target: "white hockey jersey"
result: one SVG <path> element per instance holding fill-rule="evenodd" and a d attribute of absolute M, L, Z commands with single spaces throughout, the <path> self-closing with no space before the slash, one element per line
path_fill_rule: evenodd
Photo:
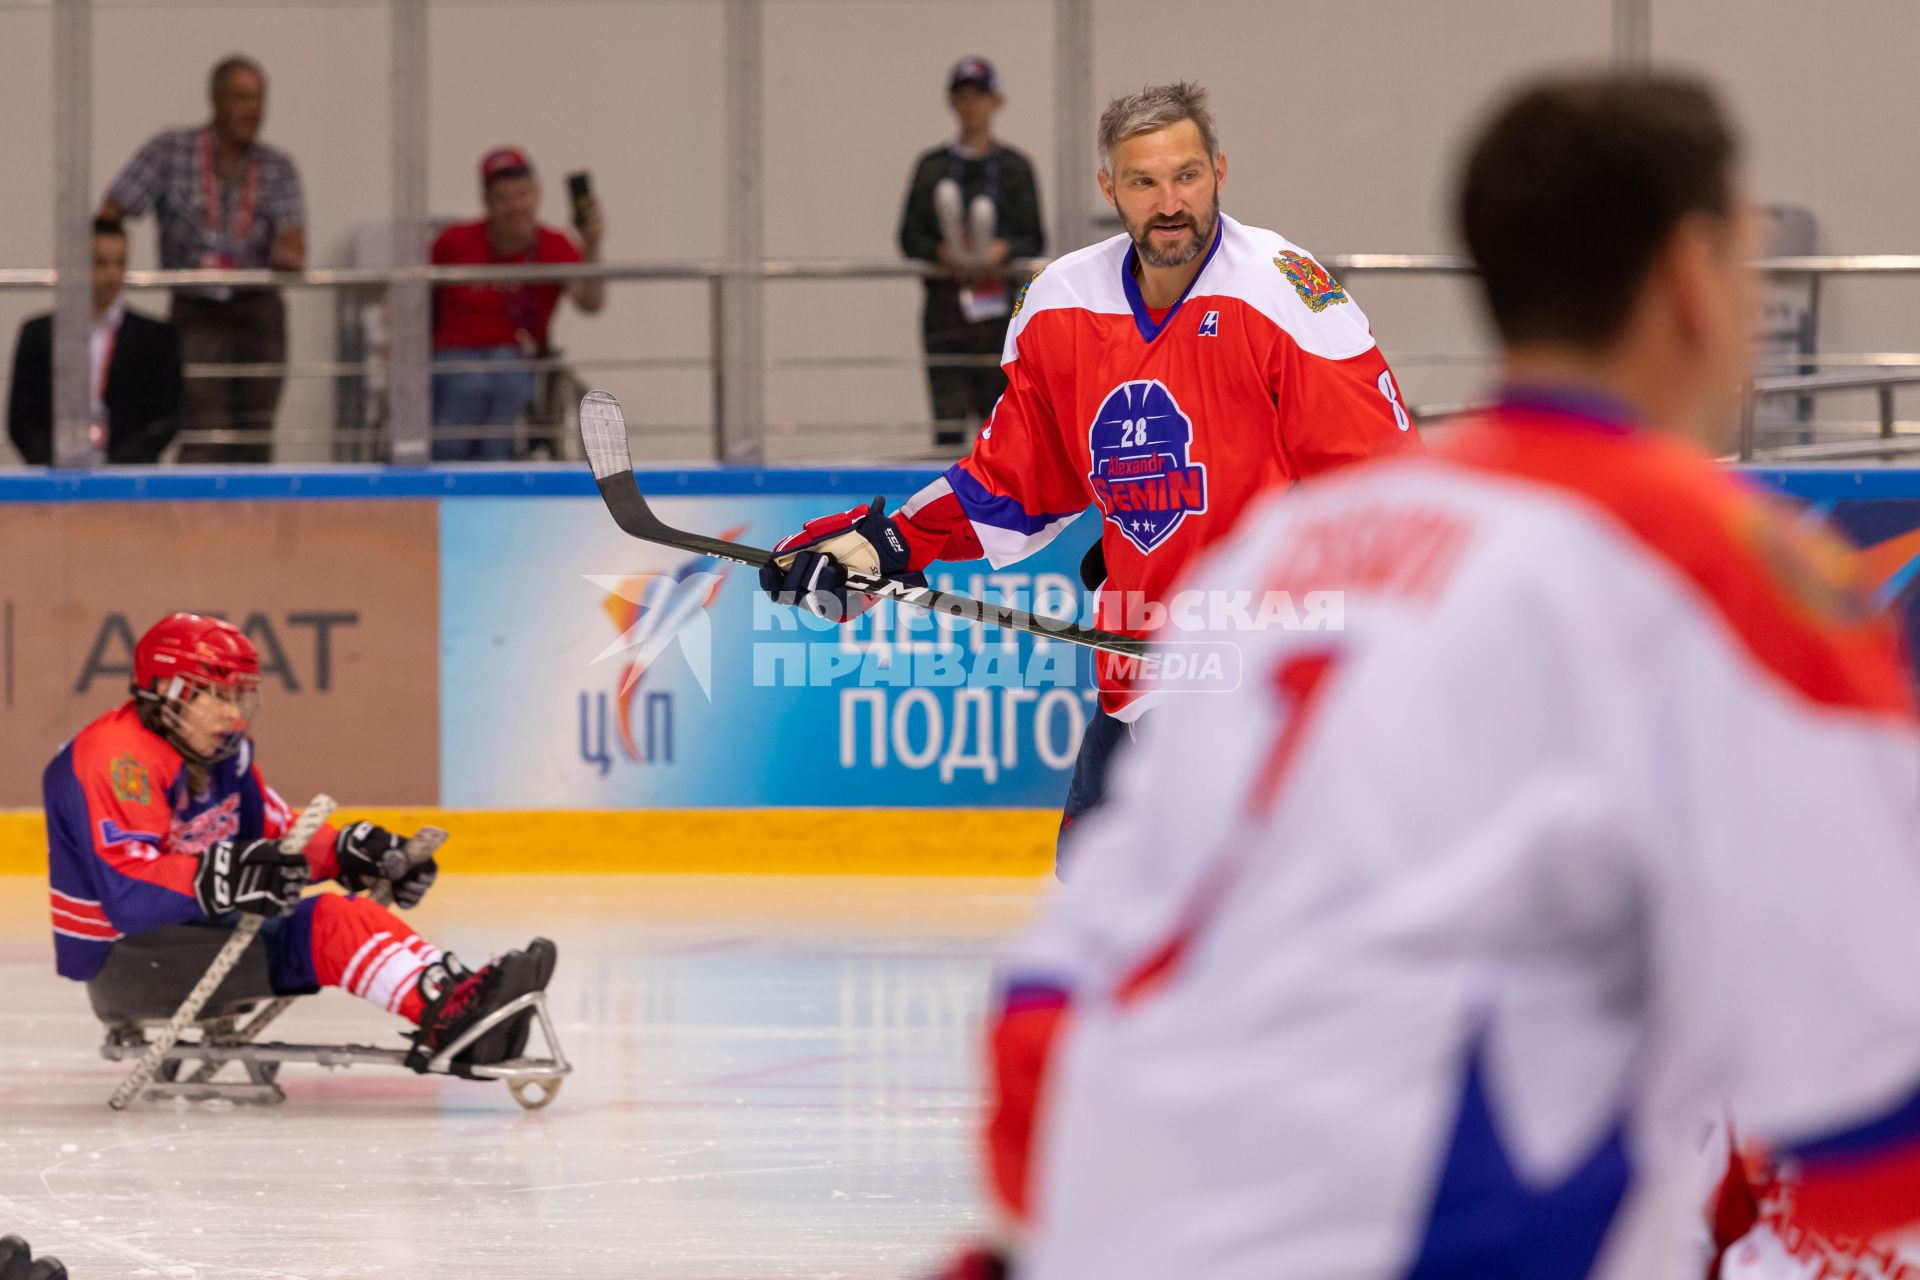
<path fill-rule="evenodd" d="M 990 1134 L 1002 1197 L 1029 1218 L 1021 1280 L 1652 1277 L 1646 1258 L 1676 1256 L 1661 1233 L 1697 1229 L 1698 1199 L 1654 1204 L 1649 1179 L 1693 1154 L 1675 1147 L 1686 1122 L 1721 1099 L 1801 1169 L 1801 1212 L 1846 1230 L 1920 1211 L 1920 738 L 1896 631 L 1850 586 L 1850 553 L 1676 441 L 1633 429 L 1609 406 L 1549 392 L 1518 393 L 1424 459 L 1388 462 L 1323 481 L 1264 508 L 1187 585 L 1221 592 L 1344 592 L 1344 629 L 1231 632 L 1244 661 L 1239 693 L 1169 696 L 1116 769 L 1107 806 L 1088 822 L 1071 879 L 1008 961 L 996 1041 L 1000 1095 Z"/>

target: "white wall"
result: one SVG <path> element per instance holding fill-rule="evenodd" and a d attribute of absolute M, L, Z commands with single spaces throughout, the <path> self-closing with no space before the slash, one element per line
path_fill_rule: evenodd
<path fill-rule="evenodd" d="M 1450 250 L 1445 185 L 1463 133 L 1500 89 L 1543 67 L 1604 61 L 1610 47 L 1612 0 L 1096 0 L 1094 88 L 1101 99 L 1153 79 L 1192 76 L 1212 86 L 1232 169 L 1226 207 L 1242 219 L 1277 227 L 1318 252 Z M 431 204 L 443 216 L 477 211 L 476 159 L 503 141 L 527 147 L 547 177 L 547 219 L 565 222 L 564 173 L 590 167 L 610 217 L 609 258 L 710 260 L 721 253 L 721 11 L 713 0 L 578 0 L 574 3 L 445 0 L 430 11 Z M 949 134 L 942 75 L 956 56 L 978 52 L 999 63 L 1008 101 L 999 132 L 1034 156 L 1046 204 L 1053 201 L 1051 0 L 767 0 L 767 252 L 780 258 L 890 255 L 911 156 Z M 1756 196 L 1811 205 L 1827 251 L 1920 249 L 1910 210 L 1919 191 L 1920 23 L 1907 0 L 1653 0 L 1655 55 L 1710 72 L 1746 119 Z M 94 172 L 98 189 L 155 128 L 202 119 L 206 68 L 234 49 L 257 56 L 271 75 L 267 138 L 296 156 L 308 186 L 315 264 L 342 262 L 350 230 L 389 208 L 387 8 L 376 0 L 297 0 L 246 7 L 223 0 L 96 0 Z M 927 414 L 918 369 L 798 368 L 788 360 L 915 354 L 919 287 L 907 281 L 768 286 L 769 415 L 779 433 L 800 422 L 895 423 Z M 44 266 L 52 260 L 50 14 L 45 0 L 0 0 L 0 217 L 0 266 Z M 1411 358 L 1485 350 L 1464 286 L 1456 282 L 1360 276 L 1351 281 L 1416 404 L 1466 394 L 1480 375 Z M 709 323 L 703 286 L 617 285 L 601 317 L 561 316 L 556 337 L 580 358 L 700 358 Z M 704 452 L 711 376 L 698 368 L 595 373 L 652 426 L 656 457 Z M 1920 296 L 1910 284 L 1874 280 L 1830 288 L 1826 346 L 1846 350 L 1920 349 Z M 283 453 L 332 421 L 328 384 L 308 379 L 290 387 L 282 418 Z M 332 301 L 326 293 L 300 293 L 293 305 L 295 359 L 332 358 Z M 0 292 L 0 333 L 46 298 Z M 880 437 L 777 435 L 785 453 Z M 152 264 L 151 230 L 136 233 L 136 265 Z"/>
<path fill-rule="evenodd" d="M 1672 51 L 1722 85 L 1745 130 L 1751 187 L 1762 201 L 1797 203 L 1813 209 L 1819 222 L 1819 251 L 1835 253 L 1911 253 L 1920 250 L 1920 163 L 1920 9 L 1903 0 L 1769 0 L 1763 7 L 1739 0 L 1654 0 L 1654 49 Z M 1910 277 L 1835 279 L 1822 284 L 1821 347 L 1828 352 L 1920 352 L 1920 282 Z M 1871 420 L 1875 412 L 1872 394 L 1822 397 L 1820 413 Z M 1920 408 L 1920 394 L 1910 389 L 1896 393 L 1897 410 L 1910 419 Z"/>

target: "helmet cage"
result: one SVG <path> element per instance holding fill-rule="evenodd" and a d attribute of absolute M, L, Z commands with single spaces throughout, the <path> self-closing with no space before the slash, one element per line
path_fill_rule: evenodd
<path fill-rule="evenodd" d="M 226 759 L 238 751 L 257 718 L 260 704 L 258 673 L 229 672 L 217 677 L 203 673 L 177 672 L 155 681 L 152 689 L 134 689 L 149 727 L 157 729 L 187 759 L 202 766 Z M 220 708 L 202 702 L 209 698 L 232 708 L 221 725 Z M 211 749 L 199 750 L 193 740 L 214 739 Z"/>

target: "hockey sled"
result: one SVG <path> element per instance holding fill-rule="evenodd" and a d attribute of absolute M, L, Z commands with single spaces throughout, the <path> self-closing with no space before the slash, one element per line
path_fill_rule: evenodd
<path fill-rule="evenodd" d="M 258 1041 L 257 1037 L 295 998 L 262 995 L 265 977 L 263 948 L 251 947 L 194 1021 L 168 1050 L 141 1096 L 151 1099 L 228 1100 L 236 1103 L 275 1104 L 286 1098 L 277 1077 L 286 1063 L 311 1063 L 326 1067 L 383 1066 L 406 1069 L 407 1049 L 359 1045 L 320 1045 Z M 519 997 L 475 1023 L 428 1062 L 426 1073 L 505 1082 L 516 1102 L 525 1109 L 540 1109 L 552 1101 L 571 1068 L 561 1049 L 541 991 Z M 125 970 L 103 973 L 88 984 L 89 999 L 107 1030 L 101 1053 L 109 1061 L 137 1060 L 149 1046 L 148 1033 L 168 1023 L 179 1005 L 173 982 L 161 981 L 128 982 Z M 547 1057 L 522 1056 L 485 1066 L 456 1061 L 457 1056 L 486 1032 L 529 1011 L 540 1030 Z M 143 958 L 139 968 L 151 971 L 179 964 L 194 973 L 205 968 L 204 956 L 190 946 Z"/>

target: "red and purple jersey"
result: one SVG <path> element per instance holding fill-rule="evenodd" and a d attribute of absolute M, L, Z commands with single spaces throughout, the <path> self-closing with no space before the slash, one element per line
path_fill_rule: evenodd
<path fill-rule="evenodd" d="M 193 890 L 201 853 L 217 841 L 280 837 L 291 827 L 295 814 L 261 777 L 249 738 L 235 754 L 209 767 L 205 791 L 193 792 L 185 760 L 173 746 L 142 724 L 131 701 L 93 721 L 61 749 L 42 776 L 48 838 L 52 923 L 58 972 L 83 982 L 97 974 L 113 942 L 121 937 L 202 918 Z M 315 880 L 337 875 L 333 827 L 327 826 L 307 845 L 306 854 Z"/>
<path fill-rule="evenodd" d="M 1161 602 L 1198 553 L 1227 532 L 1259 494 L 1352 462 L 1419 446 L 1399 389 L 1357 302 L 1304 251 L 1277 234 L 1220 216 L 1218 234 L 1188 292 L 1165 313 L 1147 309 L 1134 276 L 1135 248 L 1125 234 L 1063 257 L 1031 281 L 1010 326 L 1002 361 L 1009 385 L 969 456 L 903 506 L 901 525 L 913 549 L 913 565 L 986 556 L 996 568 L 1033 554 L 1092 503 L 1104 514 L 1102 536 L 1108 579 L 1100 601 L 1099 626 L 1140 635 L 1137 600 Z M 1130 720 L 1141 708 L 1108 693 L 1106 709 Z"/>

